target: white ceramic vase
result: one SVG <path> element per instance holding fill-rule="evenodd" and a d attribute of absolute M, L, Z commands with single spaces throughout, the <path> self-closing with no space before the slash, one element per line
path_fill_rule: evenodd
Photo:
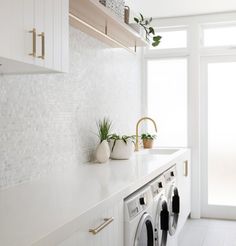
<path fill-rule="evenodd" d="M 111 151 L 110 158 L 112 159 L 121 160 L 125 160 L 130 159 L 130 158 L 134 152 L 134 145 L 132 141 L 133 140 L 128 139 L 126 144 L 123 140 L 116 140 L 115 145 L 114 144 L 114 140 L 110 140 L 109 143 L 109 144 Z M 114 148 L 112 147 L 114 146 Z M 113 151 L 112 149 L 113 148 Z"/>
<path fill-rule="evenodd" d="M 104 163 L 108 161 L 110 157 L 110 150 L 109 145 L 107 141 L 108 140 L 103 140 L 98 146 L 95 153 L 95 157 L 96 161 L 100 163 Z"/>

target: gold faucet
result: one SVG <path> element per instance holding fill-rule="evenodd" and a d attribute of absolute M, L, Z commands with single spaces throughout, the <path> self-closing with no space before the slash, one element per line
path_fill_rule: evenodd
<path fill-rule="evenodd" d="M 155 122 L 152 118 L 148 117 L 144 117 L 142 118 L 137 122 L 136 127 L 136 138 L 135 151 L 139 151 L 139 139 L 138 135 L 139 129 L 139 124 L 144 120 L 150 120 L 154 125 L 155 130 L 157 133 L 157 126 Z"/>

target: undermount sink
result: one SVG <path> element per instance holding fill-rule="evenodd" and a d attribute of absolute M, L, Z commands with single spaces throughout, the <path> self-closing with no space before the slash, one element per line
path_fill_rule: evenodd
<path fill-rule="evenodd" d="M 180 150 L 178 149 L 150 149 L 145 151 L 147 151 L 147 154 L 158 155 L 171 155 L 177 152 L 178 151 Z"/>

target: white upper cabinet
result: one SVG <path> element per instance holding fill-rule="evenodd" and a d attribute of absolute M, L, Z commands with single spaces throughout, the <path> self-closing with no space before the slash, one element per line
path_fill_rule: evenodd
<path fill-rule="evenodd" d="M 69 0 L 0 0 L 0 30 L 1 34 L 0 45 L 0 73 L 23 73 L 68 72 L 68 29 L 69 25 L 68 20 L 68 10 Z"/>

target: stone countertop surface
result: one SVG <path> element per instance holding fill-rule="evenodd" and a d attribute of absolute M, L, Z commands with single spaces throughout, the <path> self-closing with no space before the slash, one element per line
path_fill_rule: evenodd
<path fill-rule="evenodd" d="M 38 180 L 26 183 L 0 191 L 0 246 L 27 246 L 31 245 L 38 246 L 55 245 L 55 243 L 66 237 L 79 218 L 89 210 L 109 199 L 123 199 L 133 192 L 147 183 L 156 177 L 174 164 L 173 161 L 189 149 L 181 149 L 170 155 L 154 155 L 145 150 L 135 153 L 130 160 L 111 160 L 104 164 L 96 164 L 90 163 L 82 164 L 72 168 L 54 173 Z"/>

